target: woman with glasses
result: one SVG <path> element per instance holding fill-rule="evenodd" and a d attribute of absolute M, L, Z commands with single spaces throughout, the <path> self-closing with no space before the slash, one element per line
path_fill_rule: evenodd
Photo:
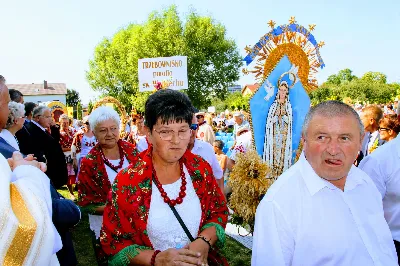
<path fill-rule="evenodd" d="M 24 124 L 25 118 L 25 107 L 23 104 L 14 102 L 9 102 L 8 106 L 9 110 L 9 113 L 7 123 L 5 129 L 3 129 L 0 133 L 0 137 L 1 137 L 9 144 L 14 148 L 19 151 L 20 150 L 18 142 L 15 136 L 16 133 L 20 130 L 21 130 Z"/>
<path fill-rule="evenodd" d="M 224 229 L 227 223 L 228 211 L 225 200 L 215 180 L 211 167 L 202 157 L 195 155 L 187 149 L 192 132 L 191 127 L 193 115 L 193 108 L 190 101 L 186 95 L 177 91 L 169 90 L 160 90 L 151 95 L 148 99 L 145 106 L 145 118 L 150 146 L 139 161 L 118 174 L 112 187 L 112 191 L 104 212 L 104 220 L 101 236 L 101 242 L 104 252 L 109 256 L 109 265 L 225 265 L 225 260 L 213 249 L 223 246 L 225 239 Z"/>
<path fill-rule="evenodd" d="M 85 116 L 82 121 L 83 125 L 79 131 L 75 135 L 73 140 L 71 149 L 74 169 L 77 169 L 77 179 L 79 179 L 79 174 L 81 161 L 97 143 L 96 137 L 94 135 L 90 127 L 89 122 L 89 116 Z"/>
<path fill-rule="evenodd" d="M 387 142 L 392 140 L 397 137 L 397 136 L 400 131 L 400 124 L 398 120 L 398 118 L 396 114 L 390 114 L 381 119 L 379 123 L 379 129 L 380 139 L 385 141 Z"/>
<path fill-rule="evenodd" d="M 103 264 L 103 257 L 99 243 L 100 231 L 103 220 L 103 212 L 111 186 L 119 171 L 125 168 L 130 164 L 135 164 L 138 158 L 138 152 L 134 146 L 127 142 L 120 140 L 120 118 L 117 112 L 109 107 L 99 107 L 90 114 L 89 123 L 98 142 L 81 162 L 78 183 L 78 203 L 85 211 L 89 213 L 89 224 L 94 236 L 94 242 L 96 254 L 99 264 Z"/>

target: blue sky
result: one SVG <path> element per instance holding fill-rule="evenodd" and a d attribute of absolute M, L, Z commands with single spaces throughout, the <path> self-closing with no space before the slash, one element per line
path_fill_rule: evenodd
<path fill-rule="evenodd" d="M 275 1 L 267 0 L 203 0 L 199 1 L 189 0 L 107 0 L 0 0 L 0 74 L 5 76 L 8 83 L 41 83 L 44 79 L 50 82 L 65 82 L 68 87 L 79 91 L 85 104 L 96 95 L 85 80 L 85 72 L 88 68 L 88 61 L 92 58 L 94 49 L 103 37 L 110 37 L 119 29 L 133 22 L 143 22 L 151 11 L 156 10 L 176 4 L 182 17 L 193 6 L 201 15 L 209 15 L 226 26 L 228 36 L 236 41 L 242 55 L 245 56 L 244 46 L 255 44 L 263 34 L 269 31 L 267 23 L 271 18 L 279 24 L 285 24 L 291 16 L 295 16 L 298 23 L 304 25 L 317 24 L 314 34 L 318 41 L 325 41 L 326 45 L 320 50 L 326 66 L 318 75 L 318 79 L 321 84 L 329 75 L 337 73 L 340 69 L 349 68 L 358 76 L 368 71 L 377 71 L 385 73 L 388 77 L 389 82 L 400 82 L 400 71 L 397 65 L 400 61 L 400 0 L 297 0 Z M 252 78 L 248 76 L 240 79 L 239 84 L 252 83 Z"/>

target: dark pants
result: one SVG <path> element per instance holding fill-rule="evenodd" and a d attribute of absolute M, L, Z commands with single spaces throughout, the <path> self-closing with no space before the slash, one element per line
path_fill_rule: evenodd
<path fill-rule="evenodd" d="M 399 242 L 395 240 L 394 241 L 394 242 L 398 258 L 398 262 L 400 266 L 400 242 Z"/>

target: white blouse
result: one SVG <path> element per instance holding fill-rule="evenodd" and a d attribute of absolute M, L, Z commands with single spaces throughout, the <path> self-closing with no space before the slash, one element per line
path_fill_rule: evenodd
<path fill-rule="evenodd" d="M 17 141 L 14 135 L 12 135 L 12 133 L 6 129 L 3 129 L 0 133 L 0 137 L 1 137 L 10 145 L 15 149 L 18 151 L 20 151 L 20 149 Z"/>
<path fill-rule="evenodd" d="M 97 239 L 98 238 L 100 237 L 100 231 L 102 226 L 103 220 L 103 216 L 101 215 L 93 215 L 89 214 L 89 220 L 90 228 L 95 234 Z M 108 178 L 111 184 L 112 185 L 117 175 L 117 172 L 116 172 L 109 167 L 110 166 L 105 165 L 106 170 Z M 129 163 L 125 155 L 122 168 L 118 169 L 118 171 L 122 170 L 129 166 Z M 115 160 L 108 160 L 114 165 L 118 165 L 120 161 L 119 159 Z"/>
<path fill-rule="evenodd" d="M 169 206 L 164 201 L 157 187 L 153 181 L 152 186 L 152 193 L 147 228 L 149 238 L 155 250 L 159 250 L 163 251 L 170 248 L 181 248 L 190 243 L 190 241 Z M 186 167 L 184 167 L 184 172 L 186 176 L 187 183 L 186 188 L 186 195 L 183 200 L 183 203 L 175 205 L 175 207 L 193 237 L 196 238 L 198 234 L 202 212 L 200 201 L 194 189 L 192 181 L 187 171 Z M 162 185 L 170 199 L 176 199 L 179 194 L 182 181 L 179 179 L 174 183 L 166 185 Z"/>

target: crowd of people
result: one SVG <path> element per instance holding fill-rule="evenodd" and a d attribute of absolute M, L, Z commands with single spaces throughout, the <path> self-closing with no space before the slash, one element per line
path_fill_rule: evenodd
<path fill-rule="evenodd" d="M 126 127 L 121 131 L 121 116 L 110 107 L 99 107 L 81 121 L 75 121 L 63 113 L 56 122 L 49 107 L 25 101 L 20 91 L 8 89 L 4 78 L 0 77 L 0 167 L 2 171 L 1 215 L 8 215 L 11 208 L 14 219 L 8 218 L 6 227 L 1 227 L 0 242 L 8 251 L 0 255 L 0 259 L 11 261 L 17 265 L 78 265 L 70 232 L 84 215 L 88 215 L 89 225 L 94 249 L 98 265 L 228 265 L 227 259 L 219 252 L 225 242 L 225 229 L 229 216 L 228 204 L 230 189 L 226 184 L 238 153 L 245 153 L 252 148 L 252 134 L 247 112 L 242 111 L 210 113 L 197 110 L 185 94 L 168 89 L 155 92 L 146 101 L 144 114 L 133 112 Z M 337 101 L 327 101 L 311 107 L 305 119 L 302 131 L 303 152 L 297 162 L 280 176 L 269 189 L 257 209 L 253 242 L 252 265 L 398 265 L 397 252 L 400 252 L 400 169 L 400 139 L 396 138 L 400 130 L 400 124 L 396 111 L 398 106 L 358 105 L 351 106 Z M 70 194 L 70 199 L 62 197 L 56 190 L 66 185 Z M 23 236 L 27 237 L 20 249 L 13 240 Z M 9 229 L 16 226 L 22 228 L 21 232 Z"/>

